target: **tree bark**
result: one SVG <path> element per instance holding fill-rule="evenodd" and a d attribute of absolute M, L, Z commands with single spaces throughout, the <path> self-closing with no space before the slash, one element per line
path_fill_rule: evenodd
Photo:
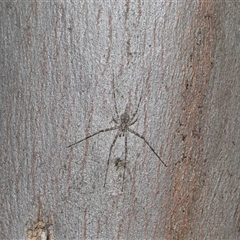
<path fill-rule="evenodd" d="M 236 1 L 74 1 L 2 1 L 1 6 L 1 144 L 0 239 L 187 239 L 240 239 L 240 207 L 239 203 L 240 143 L 240 97 L 240 43 L 240 4 Z M 127 106 L 131 117 L 137 108 L 137 122 L 130 127 L 145 138 L 165 163 L 166 168 L 145 142 L 131 133 L 127 134 L 127 149 L 123 137 L 118 137 L 110 156 L 109 166 L 107 162 L 117 130 L 101 133 L 69 148 L 67 146 L 91 134 L 116 125 L 112 119 L 124 112 Z M 125 179 L 123 180 L 125 154 L 127 154 Z M 106 187 L 104 183 L 107 170 Z"/>

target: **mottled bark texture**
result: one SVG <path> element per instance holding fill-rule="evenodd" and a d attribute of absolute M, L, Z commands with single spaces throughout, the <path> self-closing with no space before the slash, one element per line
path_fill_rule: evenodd
<path fill-rule="evenodd" d="M 132 1 L 127 0 L 117 1 L 76 0 L 62 1 L 16 1 L 6 0 L 0 2 L 1 56 L 1 86 L 0 183 L 0 239 L 64 239 L 239 239 L 240 229 L 239 180 L 240 170 L 240 78 L 240 2 L 225 0 L 150 1 L 146 0 Z M 112 151 L 105 188 L 104 181 L 109 153 L 116 131 L 102 133 L 72 147 L 67 146 L 101 129 L 113 127 L 116 105 L 120 115 L 128 106 L 130 113 L 134 112 L 142 95 L 142 99 L 137 115 L 139 120 L 130 127 L 146 138 L 167 166 L 165 167 L 143 140 L 129 133 L 127 137 L 127 149 L 123 138 L 118 139 Z M 127 150 L 125 184 L 121 192 L 125 154 Z M 115 83 L 115 102 L 113 95 L 113 78 Z"/>

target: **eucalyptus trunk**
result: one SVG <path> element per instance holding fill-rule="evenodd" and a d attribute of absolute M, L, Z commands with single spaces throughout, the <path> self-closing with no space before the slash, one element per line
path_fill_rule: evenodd
<path fill-rule="evenodd" d="M 1 45 L 1 87 L 0 182 L 0 239 L 146 239 L 239 239 L 240 228 L 239 185 L 240 163 L 240 96 L 240 28 L 240 1 L 176 1 L 92 1 L 78 0 L 60 1 L 2 1 L 0 11 Z M 129 124 L 126 118 L 118 119 L 124 112 L 131 117 L 136 113 L 136 121 L 129 127 L 135 132 L 127 131 L 120 123 Z M 112 128 L 117 125 L 118 129 L 102 132 L 68 148 L 72 144 L 103 129 Z M 125 137 L 116 135 L 119 130 L 124 133 Z"/>

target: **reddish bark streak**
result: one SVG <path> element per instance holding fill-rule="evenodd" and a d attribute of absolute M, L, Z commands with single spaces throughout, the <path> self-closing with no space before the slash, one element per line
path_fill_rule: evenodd
<path fill-rule="evenodd" d="M 201 163 L 203 160 L 201 154 L 201 150 L 203 146 L 203 127 L 207 120 L 205 119 L 201 109 L 204 103 L 204 99 L 207 89 L 210 77 L 212 40 L 211 23 L 208 18 L 204 17 L 209 13 L 213 7 L 212 2 L 205 1 L 200 3 L 196 16 L 196 20 L 192 28 L 193 30 L 189 39 L 190 40 L 188 44 L 192 46 L 193 51 L 191 57 L 192 75 L 191 79 L 186 79 L 182 94 L 183 98 L 182 107 L 184 111 L 180 120 L 182 126 L 183 144 L 183 157 L 181 167 L 176 167 L 174 175 L 173 194 L 170 225 L 170 235 L 166 239 L 171 239 L 173 235 L 178 239 L 183 239 L 191 232 L 198 213 L 197 208 L 198 208 L 197 203 L 201 194 L 200 183 L 201 176 L 198 174 L 202 172 L 197 168 L 201 167 Z M 197 35 L 194 35 L 195 29 L 199 29 Z"/>

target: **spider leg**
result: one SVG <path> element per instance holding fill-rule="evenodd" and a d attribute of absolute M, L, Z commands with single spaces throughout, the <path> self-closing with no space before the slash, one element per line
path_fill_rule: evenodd
<path fill-rule="evenodd" d="M 138 137 L 144 140 L 144 141 L 149 147 L 152 151 L 164 165 L 166 168 L 167 166 L 155 151 L 153 148 L 148 142 L 145 138 L 145 137 L 141 135 L 135 131 L 129 128 L 126 129 Z"/>
<path fill-rule="evenodd" d="M 132 122 L 129 122 L 131 123 L 127 126 L 130 126 L 136 123 L 138 119 L 138 117 Z"/>
<path fill-rule="evenodd" d="M 127 156 L 127 134 L 125 134 L 125 152 L 124 167 L 123 177 L 122 188 L 122 192 L 123 190 L 125 179 L 126 164 Z"/>
<path fill-rule="evenodd" d="M 110 159 L 111 154 L 113 146 L 114 146 L 119 135 L 119 133 L 117 133 L 112 143 L 109 151 L 109 155 L 107 163 L 107 168 L 105 176 L 104 185 L 105 188 L 107 177 L 108 171 Z"/>
<path fill-rule="evenodd" d="M 66 147 L 68 148 L 73 146 L 90 138 L 103 132 L 106 132 L 114 130 L 118 128 L 117 126 L 113 127 L 100 130 L 97 132 L 96 132 L 93 134 L 86 137 L 85 138 L 73 143 L 74 144 L 70 144 L 69 146 Z"/>
<path fill-rule="evenodd" d="M 115 111 L 117 115 L 118 120 L 119 119 L 119 115 L 116 102 L 115 88 L 114 77 L 113 75 L 112 88 L 113 86 L 113 93 L 114 103 Z"/>
<path fill-rule="evenodd" d="M 119 124 L 118 119 L 117 119 L 113 117 L 112 120 L 114 123 Z"/>
<path fill-rule="evenodd" d="M 132 115 L 132 116 L 130 120 L 130 122 L 133 121 L 133 120 L 135 117 L 137 113 L 142 99 L 143 91 L 143 82 L 142 84 L 142 88 L 141 93 L 137 107 L 135 111 Z"/>

